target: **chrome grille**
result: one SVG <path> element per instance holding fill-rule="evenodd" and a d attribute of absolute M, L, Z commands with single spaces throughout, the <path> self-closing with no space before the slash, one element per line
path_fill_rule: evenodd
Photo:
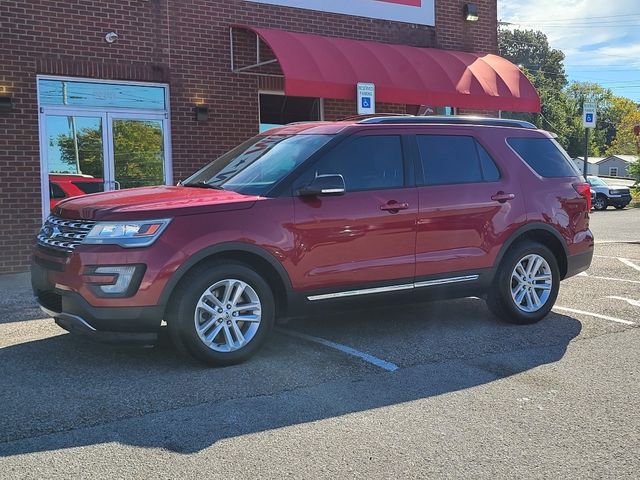
<path fill-rule="evenodd" d="M 48 217 L 38 235 L 37 240 L 38 244 L 47 247 L 67 252 L 71 252 L 79 245 L 97 222 L 85 220 L 67 220 L 52 215 Z"/>

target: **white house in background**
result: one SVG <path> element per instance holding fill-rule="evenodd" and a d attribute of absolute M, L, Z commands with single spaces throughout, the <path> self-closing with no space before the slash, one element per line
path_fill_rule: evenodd
<path fill-rule="evenodd" d="M 638 160 L 638 157 L 633 155 L 614 155 L 607 157 L 598 163 L 599 171 L 599 175 L 609 176 L 630 177 L 629 170 L 630 165 Z"/>
<path fill-rule="evenodd" d="M 588 157 L 588 169 L 587 174 L 592 175 L 599 175 L 599 168 L 598 163 L 606 157 Z M 576 166 L 584 176 L 584 157 L 577 157 L 573 159 Z"/>
<path fill-rule="evenodd" d="M 638 160 L 638 157 L 633 155 L 613 155 L 606 157 L 598 157 L 588 158 L 588 174 L 604 176 L 619 177 L 629 177 L 629 168 L 632 163 Z M 583 168 L 583 157 L 578 157 L 573 160 L 580 172 L 584 173 Z"/>

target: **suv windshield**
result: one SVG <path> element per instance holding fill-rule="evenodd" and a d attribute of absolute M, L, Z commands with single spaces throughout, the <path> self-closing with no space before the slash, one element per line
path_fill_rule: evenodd
<path fill-rule="evenodd" d="M 333 135 L 300 134 L 296 135 L 263 135 L 252 138 L 209 164 L 182 182 L 182 186 L 229 190 L 248 195 L 264 195 L 269 189 L 332 139 Z"/>
<path fill-rule="evenodd" d="M 600 186 L 607 187 L 608 185 L 603 180 L 598 177 L 588 177 L 588 183 L 593 186 Z"/>

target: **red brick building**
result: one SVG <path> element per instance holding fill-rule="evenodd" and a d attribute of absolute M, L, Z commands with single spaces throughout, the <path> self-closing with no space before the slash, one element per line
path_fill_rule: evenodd
<path fill-rule="evenodd" d="M 317 0 L 97 0 L 2 0 L 0 8 L 0 272 L 18 272 L 27 269 L 31 241 L 52 204 L 69 193 L 64 181 L 76 184 L 82 191 L 174 182 L 269 125 L 298 120 L 335 119 L 356 114 L 355 83 L 352 98 L 322 98 L 316 95 L 284 96 L 287 79 L 279 62 L 288 52 L 274 51 L 251 28 L 230 28 L 236 25 L 398 45 L 472 52 L 497 53 L 496 0 L 350 0 L 321 2 Z M 377 103 L 377 112 L 417 112 L 419 105 Z M 469 111 L 463 104 L 433 104 L 429 106 Z M 105 182 L 85 180 L 90 176 Z"/>

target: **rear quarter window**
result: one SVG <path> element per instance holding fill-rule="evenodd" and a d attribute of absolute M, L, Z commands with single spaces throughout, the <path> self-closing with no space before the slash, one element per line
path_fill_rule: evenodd
<path fill-rule="evenodd" d="M 516 153 L 537 173 L 541 176 L 554 178 L 559 177 L 570 177 L 579 176 L 580 174 L 568 155 L 555 140 L 548 138 L 508 138 L 507 142 Z"/>

